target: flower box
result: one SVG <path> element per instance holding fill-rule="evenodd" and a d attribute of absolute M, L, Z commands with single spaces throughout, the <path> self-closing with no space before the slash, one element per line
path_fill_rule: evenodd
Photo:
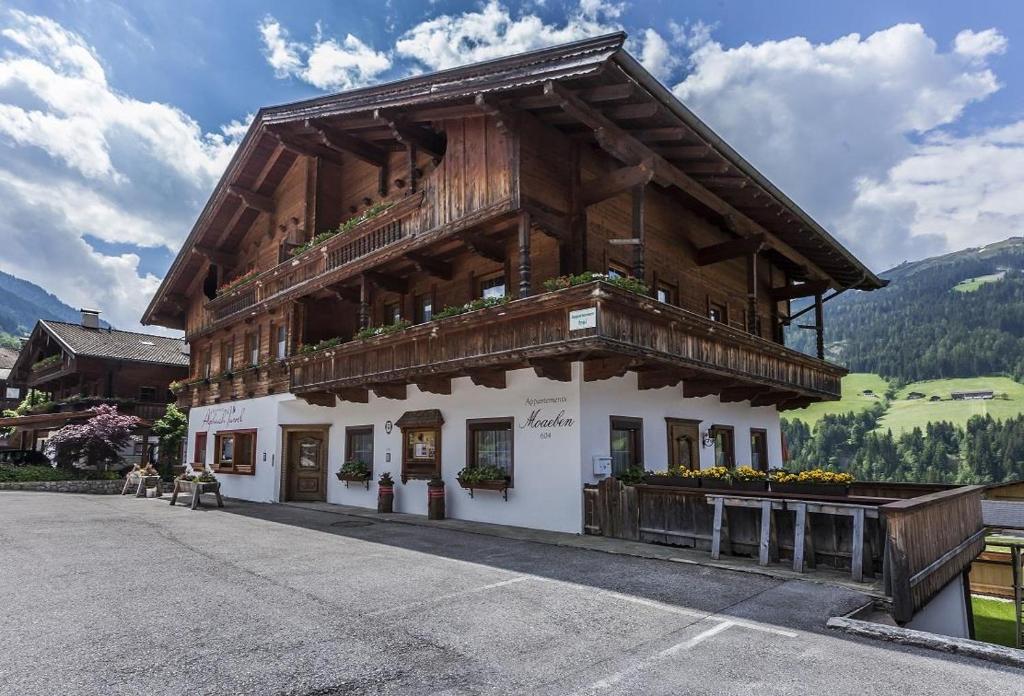
<path fill-rule="evenodd" d="M 336 474 L 338 480 L 344 482 L 347 488 L 350 483 L 356 483 L 365 484 L 366 489 L 369 490 L 369 483 L 372 477 L 372 474 L 361 474 L 345 473 L 339 470 Z"/>
<path fill-rule="evenodd" d="M 508 489 L 510 486 L 510 482 L 507 478 L 503 479 L 467 480 L 459 478 L 458 483 L 464 489 L 469 491 L 471 499 L 474 495 L 474 490 L 490 490 L 497 491 L 503 494 L 504 499 L 507 501 Z"/>
<path fill-rule="evenodd" d="M 733 480 L 720 487 L 740 491 L 763 492 L 768 491 L 768 483 L 767 479 L 762 479 L 758 480 Z"/>
<path fill-rule="evenodd" d="M 697 477 L 667 476 L 657 476 L 651 475 L 643 477 L 643 483 L 648 485 L 667 486 L 693 488 L 698 488 L 702 487 L 702 480 Z"/>
<path fill-rule="evenodd" d="M 816 484 L 800 482 L 789 482 L 785 483 L 772 481 L 771 486 L 771 491 L 779 493 L 788 493 L 802 495 L 845 497 L 849 494 L 849 486 L 838 484 Z"/>

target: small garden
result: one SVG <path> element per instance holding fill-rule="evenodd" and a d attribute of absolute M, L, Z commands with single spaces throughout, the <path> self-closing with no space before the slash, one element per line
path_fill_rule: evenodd
<path fill-rule="evenodd" d="M 847 495 L 854 478 L 848 473 L 817 469 L 795 472 L 777 469 L 766 472 L 745 466 L 734 468 L 716 466 L 703 469 L 688 469 L 679 467 L 657 472 L 643 472 L 638 469 L 629 470 L 617 478 L 628 485 L 639 483 L 696 488 L 725 489 L 819 495 Z"/>

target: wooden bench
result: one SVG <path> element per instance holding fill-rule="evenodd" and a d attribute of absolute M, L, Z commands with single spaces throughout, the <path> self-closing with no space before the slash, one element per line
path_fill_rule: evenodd
<path fill-rule="evenodd" d="M 176 479 L 170 501 L 170 505 L 175 506 L 179 493 L 184 494 L 191 493 L 192 497 L 190 506 L 193 511 L 200 506 L 200 496 L 204 493 L 214 493 L 218 508 L 224 507 L 222 498 L 220 492 L 220 482 L 195 482 Z"/>

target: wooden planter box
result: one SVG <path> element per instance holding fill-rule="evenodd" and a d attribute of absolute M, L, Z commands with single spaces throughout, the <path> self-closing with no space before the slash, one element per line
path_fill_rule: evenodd
<path fill-rule="evenodd" d="M 361 476 L 352 474 L 346 474 L 339 471 L 335 473 L 339 481 L 343 481 L 347 489 L 350 483 L 357 483 L 364 484 L 366 489 L 369 490 L 369 484 L 372 478 L 372 475 Z"/>
<path fill-rule="evenodd" d="M 797 495 L 806 495 L 825 496 L 844 497 L 849 495 L 849 486 L 837 484 L 786 483 L 771 482 L 770 486 L 772 492 L 783 493 L 789 493 Z"/>
<path fill-rule="evenodd" d="M 665 476 L 644 476 L 643 483 L 649 485 L 668 486 L 690 488 L 698 488 L 702 487 L 702 479 L 695 477 Z"/>
<path fill-rule="evenodd" d="M 763 492 L 768 491 L 769 485 L 767 479 L 763 480 L 733 480 L 723 487 L 733 490 L 740 491 Z"/>
<path fill-rule="evenodd" d="M 473 481 L 473 482 L 458 479 L 459 485 L 464 489 L 468 490 L 471 497 L 474 497 L 474 489 L 485 490 L 499 491 L 507 502 L 508 489 L 511 483 L 506 479 Z"/>
<path fill-rule="evenodd" d="M 170 505 L 175 506 L 179 494 L 191 494 L 192 498 L 190 507 L 194 510 L 200 505 L 200 496 L 204 493 L 211 493 L 215 495 L 217 503 L 217 507 L 223 507 L 223 502 L 220 492 L 221 483 L 219 481 L 211 482 L 195 482 L 176 479 L 170 501 Z"/>

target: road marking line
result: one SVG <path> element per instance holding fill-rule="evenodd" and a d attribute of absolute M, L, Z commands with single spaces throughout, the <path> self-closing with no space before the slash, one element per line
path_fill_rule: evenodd
<path fill-rule="evenodd" d="M 588 687 L 587 691 L 603 690 L 613 687 L 627 677 L 644 670 L 653 663 L 675 655 L 681 652 L 688 650 L 735 625 L 732 621 L 724 621 L 686 640 L 661 651 L 650 657 L 626 669 L 611 675 L 594 683 Z"/>
<path fill-rule="evenodd" d="M 531 576 L 519 576 L 513 578 L 472 588 L 458 592 L 442 595 L 425 600 L 395 607 L 395 606 L 380 610 L 361 614 L 362 617 L 369 617 L 386 614 L 393 614 L 461 597 L 467 594 L 478 593 L 506 586 L 533 579 Z"/>

